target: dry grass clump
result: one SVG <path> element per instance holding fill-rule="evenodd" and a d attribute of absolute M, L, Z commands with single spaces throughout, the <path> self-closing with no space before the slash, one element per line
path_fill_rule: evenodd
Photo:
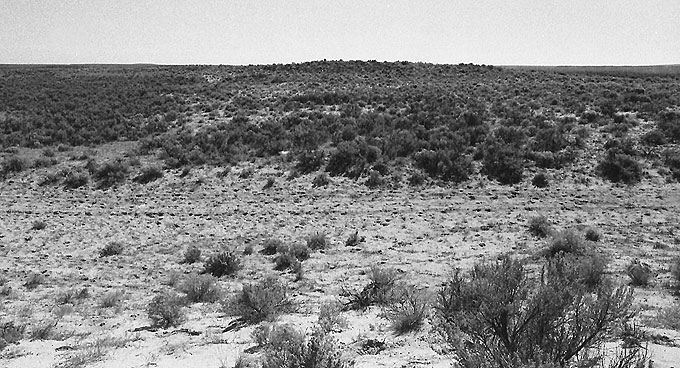
<path fill-rule="evenodd" d="M 216 277 L 229 276 L 233 276 L 236 272 L 242 268 L 240 257 L 235 252 L 226 250 L 211 256 L 204 262 L 204 270 L 200 273 L 209 274 Z"/>
<path fill-rule="evenodd" d="M 289 325 L 265 324 L 254 331 L 253 338 L 262 349 L 261 368 L 304 368 L 308 367 L 323 368 L 344 368 L 353 365 L 342 358 L 336 341 L 328 335 L 320 331 L 315 331 L 309 338 Z"/>
<path fill-rule="evenodd" d="M 246 324 L 253 324 L 268 320 L 273 320 L 281 314 L 294 310 L 293 302 L 289 296 L 290 292 L 288 286 L 281 281 L 277 276 L 269 275 L 259 282 L 244 285 L 242 291 L 233 298 L 224 303 L 224 309 L 227 314 L 237 316 L 237 321 Z"/>
<path fill-rule="evenodd" d="M 99 256 L 102 257 L 106 257 L 110 256 L 119 255 L 123 253 L 125 247 L 124 243 L 116 241 L 109 243 L 102 248 L 100 249 Z"/>
<path fill-rule="evenodd" d="M 467 277 L 456 272 L 439 291 L 436 304 L 437 330 L 455 354 L 462 366 L 489 367 L 540 367 L 595 366 L 587 362 L 599 362 L 603 357 L 603 345 L 611 336 L 612 329 L 628 320 L 633 299 L 631 288 L 617 287 L 610 282 L 603 282 L 593 289 L 585 287 L 562 268 L 548 265 L 540 276 L 532 276 L 521 262 L 504 256 L 498 262 L 477 264 Z M 645 349 L 637 347 L 626 350 L 625 354 L 616 357 L 615 367 L 630 367 L 645 366 L 647 358 Z M 592 354 L 588 357 L 586 351 Z"/>
<path fill-rule="evenodd" d="M 345 305 L 345 309 L 349 309 L 353 310 L 360 309 L 365 309 L 374 305 L 386 305 L 393 301 L 394 295 L 394 290 L 398 279 L 396 271 L 392 269 L 385 269 L 375 266 L 370 269 L 369 276 L 369 283 L 360 291 L 344 290 L 342 294 L 350 299 Z"/>
<path fill-rule="evenodd" d="M 28 277 L 26 281 L 23 285 L 26 289 L 31 290 L 32 290 L 45 283 L 46 279 L 44 275 L 40 273 L 32 272 L 31 272 Z"/>
<path fill-rule="evenodd" d="M 146 184 L 159 179 L 164 176 L 163 170 L 156 166 L 148 166 L 143 168 L 142 167 L 140 174 L 133 179 L 136 182 L 142 184 Z"/>
<path fill-rule="evenodd" d="M 16 343 L 23 339 L 24 334 L 26 329 L 26 325 L 19 325 L 12 321 L 8 321 L 0 323 L 0 352 L 9 345 Z"/>
<path fill-rule="evenodd" d="M 309 259 L 311 252 L 310 248 L 303 244 L 297 244 L 289 245 L 281 244 L 277 250 L 277 255 L 274 260 L 275 264 L 275 270 L 282 271 L 291 268 L 295 270 L 296 267 L 300 267 L 299 263 Z"/>
<path fill-rule="evenodd" d="M 347 326 L 348 322 L 346 318 L 341 314 L 343 309 L 342 304 L 335 300 L 333 301 L 328 301 L 321 304 L 318 316 L 317 324 L 321 331 L 328 333 L 331 332 L 338 332 Z"/>
<path fill-rule="evenodd" d="M 220 299 L 221 291 L 216 282 L 216 278 L 210 275 L 201 275 L 191 274 L 177 287 L 178 291 L 185 294 L 188 301 L 194 303 L 204 302 L 209 303 L 215 302 Z"/>
<path fill-rule="evenodd" d="M 99 306 L 102 308 L 118 308 L 123 300 L 124 298 L 124 292 L 120 290 L 115 290 L 117 291 L 112 291 L 107 293 L 103 295 L 99 302 Z"/>
<path fill-rule="evenodd" d="M 396 334 L 403 334 L 419 330 L 422 326 L 429 313 L 430 307 L 429 296 L 425 292 L 417 290 L 414 286 L 403 286 L 396 292 L 392 302 L 387 308 L 383 315 L 391 322 L 391 327 Z"/>
<path fill-rule="evenodd" d="M 284 243 L 279 239 L 273 238 L 271 238 L 264 241 L 261 253 L 265 255 L 272 255 L 276 254 L 278 250 Z"/>
<path fill-rule="evenodd" d="M 344 246 L 352 247 L 357 246 L 361 243 L 365 241 L 365 237 L 359 235 L 358 231 L 353 232 L 355 233 L 350 234 L 350 235 L 346 241 Z"/>
<path fill-rule="evenodd" d="M 148 316 L 151 321 L 151 326 L 155 328 L 162 328 L 164 329 L 180 325 L 185 320 L 185 314 L 183 309 L 186 304 L 186 299 L 179 295 L 169 291 L 163 291 L 152 299 L 147 308 L 147 312 Z"/>
<path fill-rule="evenodd" d="M 571 229 L 567 229 L 554 235 L 550 242 L 548 247 L 545 252 L 546 257 L 550 258 L 560 254 L 569 254 L 582 255 L 587 251 L 583 239 L 579 233 Z"/>
<path fill-rule="evenodd" d="M 75 288 L 71 288 L 58 294 L 54 301 L 58 304 L 76 304 L 76 302 L 86 299 L 90 296 L 89 289 L 87 288 L 81 288 L 79 289 Z"/>
<path fill-rule="evenodd" d="M 600 240 L 601 238 L 601 234 L 597 229 L 590 227 L 588 227 L 585 232 L 585 239 L 591 241 L 596 242 Z"/>

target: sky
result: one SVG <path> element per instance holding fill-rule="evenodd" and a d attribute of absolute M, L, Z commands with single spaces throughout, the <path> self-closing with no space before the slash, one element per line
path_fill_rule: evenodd
<path fill-rule="evenodd" d="M 159 64 L 214 64 L 237 65 L 287 63 L 327 59 L 429 62 L 450 64 L 465 63 L 501 65 L 641 65 L 680 64 L 680 1 L 676 0 L 469 0 L 390 0 L 193 0 L 2 0 L 0 15 L 0 64 L 152 63 Z"/>

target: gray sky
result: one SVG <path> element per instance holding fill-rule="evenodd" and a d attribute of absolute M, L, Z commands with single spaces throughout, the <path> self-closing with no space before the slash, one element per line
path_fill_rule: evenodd
<path fill-rule="evenodd" d="M 680 0 L 674 0 L 560 0 L 493 0 L 459 1 L 454 0 L 386 1 L 354 0 L 194 0 L 3 0 L 0 15 L 0 63 L 148 63 L 171 64 L 263 64 L 296 62 L 326 59 L 395 61 L 400 60 L 451 63 L 557 65 L 635 65 L 680 63 Z"/>

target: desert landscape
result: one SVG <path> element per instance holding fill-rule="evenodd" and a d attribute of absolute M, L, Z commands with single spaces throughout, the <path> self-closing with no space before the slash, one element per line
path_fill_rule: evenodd
<path fill-rule="evenodd" d="M 680 367 L 680 224 L 676 218 L 680 210 L 680 68 L 565 69 L 326 60 L 299 64 L 236 66 L 164 66 L 148 65 L 0 66 L 0 367 L 20 367 Z"/>

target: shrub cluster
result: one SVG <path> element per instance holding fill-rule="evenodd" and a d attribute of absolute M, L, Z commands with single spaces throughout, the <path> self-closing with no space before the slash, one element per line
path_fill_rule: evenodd
<path fill-rule="evenodd" d="M 375 266 L 369 270 L 369 282 L 361 291 L 344 290 L 342 294 L 349 299 L 345 304 L 345 309 L 365 309 L 374 305 L 387 305 L 394 300 L 395 287 L 398 280 L 396 271 L 392 269 L 385 269 Z"/>
<path fill-rule="evenodd" d="M 282 314 L 292 311 L 295 308 L 293 302 L 289 296 L 289 288 L 276 276 L 269 275 L 259 282 L 244 285 L 242 291 L 231 300 L 227 300 L 224 304 L 224 309 L 226 314 L 237 316 L 239 322 L 247 324 L 253 324 L 268 320 L 272 320 Z"/>
<path fill-rule="evenodd" d="M 211 256 L 204 262 L 204 269 L 200 272 L 203 274 L 209 274 L 215 277 L 232 276 L 242 268 L 240 257 L 235 252 L 227 250 L 225 250 Z"/>

